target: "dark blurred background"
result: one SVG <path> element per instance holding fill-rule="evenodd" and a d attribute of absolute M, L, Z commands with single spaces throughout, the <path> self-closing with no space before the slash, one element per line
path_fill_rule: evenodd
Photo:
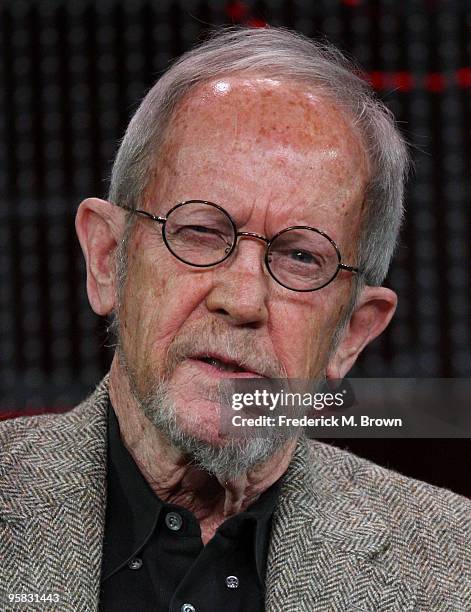
<path fill-rule="evenodd" d="M 407 217 L 396 259 L 386 283 L 400 294 L 399 309 L 389 329 L 369 347 L 351 375 L 370 377 L 469 377 L 471 372 L 470 280 L 471 276 L 470 136 L 471 132 L 471 3 L 466 0 L 317 0 L 273 0 L 266 2 L 199 0 L 116 1 L 4 0 L 0 5 L 0 360 L 0 417 L 68 409 L 87 394 L 107 370 L 112 355 L 105 322 L 92 313 L 86 298 L 84 265 L 74 230 L 74 215 L 79 201 L 90 195 L 106 197 L 112 160 L 127 124 L 143 95 L 174 58 L 203 38 L 211 27 L 225 24 L 284 25 L 312 37 L 325 37 L 360 62 L 373 86 L 393 111 L 412 148 L 415 170 L 407 190 Z M 411 474 L 471 494 L 471 483 L 465 483 L 464 473 L 469 473 L 471 445 L 468 440 L 341 440 L 354 451 Z"/>

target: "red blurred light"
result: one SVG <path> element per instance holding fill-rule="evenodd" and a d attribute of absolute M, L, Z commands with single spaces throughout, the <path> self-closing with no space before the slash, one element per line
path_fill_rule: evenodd
<path fill-rule="evenodd" d="M 31 408 L 27 407 L 20 409 L 15 410 L 11 409 L 0 408 L 0 421 L 21 417 L 30 416 L 36 416 L 42 414 L 59 414 L 67 412 L 72 409 L 73 406 L 49 407 L 45 406 L 43 407 L 39 407 Z"/>
<path fill-rule="evenodd" d="M 425 87 L 430 91 L 435 93 L 443 91 L 445 84 L 445 79 L 443 75 L 439 73 L 429 73 L 425 78 Z"/>
<path fill-rule="evenodd" d="M 380 71 L 372 71 L 366 75 L 367 79 L 375 90 L 380 90 L 384 89 L 387 85 L 387 81 L 388 81 L 387 77 L 385 73 Z"/>
<path fill-rule="evenodd" d="M 456 74 L 456 78 L 457 82 L 460 87 L 471 87 L 471 67 L 467 67 L 457 70 Z"/>
<path fill-rule="evenodd" d="M 261 19 L 253 18 L 251 18 L 247 20 L 246 25 L 247 25 L 254 28 L 263 28 L 268 26 L 267 22 Z"/>
<path fill-rule="evenodd" d="M 248 6 L 242 2 L 237 0 L 229 3 L 226 7 L 226 14 L 232 19 L 239 22 L 244 19 L 248 12 Z"/>
<path fill-rule="evenodd" d="M 396 72 L 391 75 L 391 79 L 393 86 L 402 91 L 410 91 L 415 85 L 415 81 L 413 75 L 408 72 L 402 71 L 400 72 Z"/>

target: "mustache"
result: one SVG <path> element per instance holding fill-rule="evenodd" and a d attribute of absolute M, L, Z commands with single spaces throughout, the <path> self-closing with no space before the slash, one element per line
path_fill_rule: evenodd
<path fill-rule="evenodd" d="M 225 359 L 235 362 L 248 371 L 252 371 L 268 378 L 287 378 L 287 373 L 283 365 L 273 354 L 263 339 L 259 337 L 254 330 L 231 328 L 219 321 L 211 320 L 186 327 L 181 333 L 174 338 L 167 349 L 165 361 L 164 379 L 168 379 L 179 364 L 186 359 L 199 355 L 211 354 L 222 355 Z"/>

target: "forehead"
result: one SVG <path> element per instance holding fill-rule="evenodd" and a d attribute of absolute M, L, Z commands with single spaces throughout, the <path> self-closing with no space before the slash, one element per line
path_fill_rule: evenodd
<path fill-rule="evenodd" d="M 172 120 L 167 142 L 168 147 L 176 144 L 174 136 L 180 138 L 180 147 L 186 144 L 185 140 L 198 135 L 207 139 L 209 132 L 212 139 L 220 137 L 233 141 L 250 135 L 258 141 L 262 139 L 307 152 L 311 150 L 313 145 L 332 144 L 340 150 L 349 146 L 359 152 L 362 148 L 358 135 L 353 128 L 351 119 L 323 92 L 308 87 L 304 84 L 256 76 L 230 76 L 201 84 L 190 91 L 177 108 Z"/>
<path fill-rule="evenodd" d="M 298 83 L 260 77 L 239 75 L 218 79 L 196 86 L 183 99 L 174 113 L 161 150 L 151 187 L 152 196 L 175 204 L 176 200 L 199 198 L 221 203 L 232 202 L 238 211 L 237 195 L 246 202 L 248 194 L 254 203 L 270 198 L 272 211 L 276 206 L 276 197 L 291 202 L 297 209 L 311 203 L 329 202 L 332 207 L 348 205 L 359 198 L 364 189 L 368 173 L 368 163 L 361 139 L 347 113 L 322 92 Z"/>

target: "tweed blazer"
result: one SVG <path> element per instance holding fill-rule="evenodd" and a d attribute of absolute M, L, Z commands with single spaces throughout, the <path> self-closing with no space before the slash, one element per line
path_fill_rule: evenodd
<path fill-rule="evenodd" d="M 267 612 L 348 611 L 471 611 L 471 501 L 445 490 L 407 478 L 344 451 L 301 437 L 285 477 L 278 504 L 274 514 L 266 577 L 266 608 Z M 66 414 L 26 417 L 3 422 L 0 426 L 0 592 L 0 611 L 28 610 L 94 611 L 98 608 L 106 497 L 106 439 L 108 388 L 106 378 L 90 398 Z M 8 594 L 58 594 L 59 603 L 9 604 Z"/>

